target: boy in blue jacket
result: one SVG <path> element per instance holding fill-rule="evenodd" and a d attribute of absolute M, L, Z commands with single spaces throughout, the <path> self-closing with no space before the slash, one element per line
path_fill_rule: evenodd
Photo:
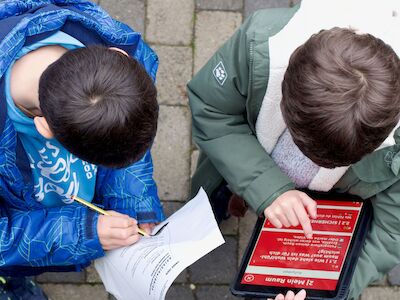
<path fill-rule="evenodd" d="M 46 299 L 45 295 L 33 284 L 22 276 L 34 275 L 47 271 L 77 271 L 88 265 L 90 261 L 104 255 L 104 251 L 133 244 L 139 239 L 138 226 L 150 232 L 152 225 L 164 218 L 155 183 L 152 177 L 153 167 L 149 150 L 156 134 L 158 109 L 154 81 L 158 63 L 156 55 L 143 41 L 139 35 L 127 26 L 112 19 L 99 6 L 84 0 L 59 1 L 53 0 L 29 1 L 4 1 L 0 3 L 0 232 L 0 275 L 13 277 L 0 277 L 0 299 Z M 98 204 L 110 211 L 111 216 L 101 216 L 85 207 L 72 202 L 70 195 L 75 195 Z"/>

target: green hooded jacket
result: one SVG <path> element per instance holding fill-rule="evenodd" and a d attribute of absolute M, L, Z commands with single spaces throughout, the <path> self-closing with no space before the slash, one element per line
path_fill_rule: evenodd
<path fill-rule="evenodd" d="M 279 196 L 289 190 L 294 189 L 294 185 L 289 179 L 276 165 L 257 140 L 255 133 L 255 124 L 267 86 L 269 75 L 269 48 L 268 39 L 280 31 L 288 22 L 298 9 L 300 5 L 290 8 L 261 10 L 252 15 L 237 31 L 211 58 L 188 84 L 189 100 L 193 118 L 193 138 L 201 151 L 196 171 L 192 179 L 192 195 L 202 185 L 209 195 L 225 179 L 233 191 L 244 198 L 249 205 L 259 214 Z M 400 129 L 395 132 L 396 144 L 371 153 L 350 168 L 334 188 L 337 192 L 346 192 L 358 195 L 364 199 L 371 198 L 374 210 L 372 225 L 356 267 L 350 290 L 349 299 L 357 299 L 361 292 L 369 283 L 379 280 L 393 267 L 400 262 L 400 144 Z M 220 72 L 216 72 L 217 68 L 225 72 L 219 78 Z"/>

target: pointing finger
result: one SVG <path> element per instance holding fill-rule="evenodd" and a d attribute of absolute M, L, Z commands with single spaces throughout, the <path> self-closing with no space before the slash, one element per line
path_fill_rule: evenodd
<path fill-rule="evenodd" d="M 311 218 L 315 219 L 317 216 L 317 205 L 316 201 L 310 198 L 307 194 L 303 193 L 301 195 L 301 199 L 304 206 L 307 210 Z"/>
<path fill-rule="evenodd" d="M 310 220 L 308 215 L 305 209 L 302 204 L 298 203 L 296 204 L 295 205 L 294 210 L 299 221 L 303 229 L 304 233 L 307 238 L 312 238 L 312 228 Z"/>

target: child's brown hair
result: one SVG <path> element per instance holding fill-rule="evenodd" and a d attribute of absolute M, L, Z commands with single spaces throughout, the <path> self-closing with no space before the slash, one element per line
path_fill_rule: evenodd
<path fill-rule="evenodd" d="M 369 34 L 358 34 L 350 29 L 335 28 L 328 30 L 323 30 L 309 39 L 292 54 L 282 85 L 283 98 L 281 102 L 282 114 L 295 143 L 305 155 L 319 165 L 328 168 L 347 165 L 357 162 L 365 155 L 375 150 L 385 139 L 399 121 L 400 105 L 400 65 L 398 57 L 392 48 L 379 39 Z"/>
<path fill-rule="evenodd" d="M 98 46 L 91 46 L 66 52 L 62 57 L 48 67 L 41 76 L 39 84 L 39 95 L 40 107 L 56 139 L 70 152 L 83 160 L 96 164 L 111 167 L 124 167 L 140 159 L 153 142 L 156 133 L 158 113 L 157 92 L 152 80 L 141 64 L 134 59 L 114 50 Z"/>

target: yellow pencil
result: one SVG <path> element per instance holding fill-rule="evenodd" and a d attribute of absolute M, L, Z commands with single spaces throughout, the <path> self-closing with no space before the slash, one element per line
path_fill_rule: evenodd
<path fill-rule="evenodd" d="M 73 195 L 71 195 L 71 199 L 72 199 L 96 211 L 101 214 L 106 215 L 110 215 L 108 212 L 87 201 L 83 199 Z M 139 228 L 138 229 L 138 233 L 142 235 L 143 236 L 149 237 L 149 235 L 144 231 Z"/>

